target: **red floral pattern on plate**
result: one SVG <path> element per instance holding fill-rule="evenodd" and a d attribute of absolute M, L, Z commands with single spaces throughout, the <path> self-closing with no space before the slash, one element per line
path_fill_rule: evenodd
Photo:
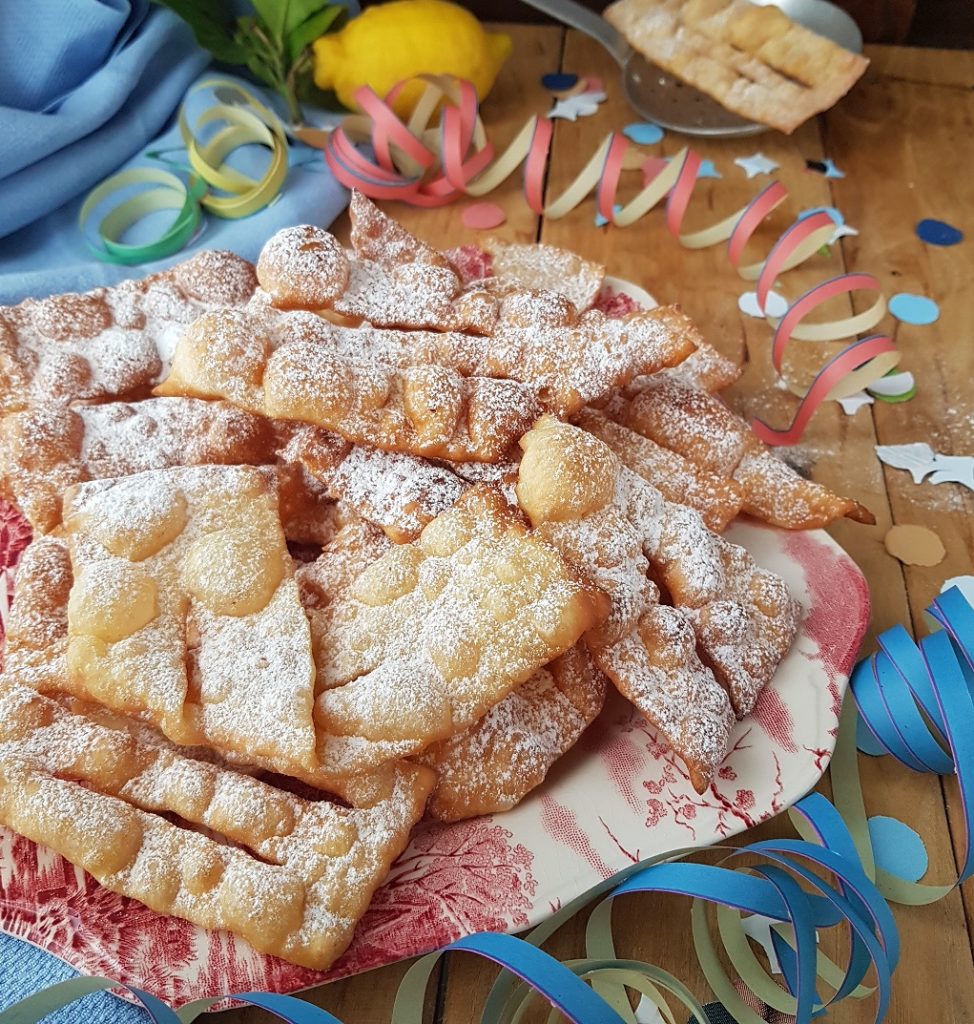
<path fill-rule="evenodd" d="M 520 930 L 536 923 L 613 872 L 643 858 L 676 848 L 718 842 L 778 813 L 811 789 L 830 759 L 842 696 L 869 617 L 868 591 L 857 567 L 824 533 L 791 534 L 749 523 L 736 523 L 728 536 L 749 549 L 758 563 L 783 575 L 806 609 L 801 633 L 754 715 L 737 726 L 733 749 L 705 795 L 695 794 L 680 763 L 633 710 L 615 697 L 580 743 L 557 765 L 542 788 L 508 814 L 450 825 L 422 825 L 374 899 L 345 955 L 324 975 L 258 953 L 228 933 L 207 933 L 181 920 L 161 917 L 136 902 L 112 893 L 50 851 L 0 828 L 0 929 L 54 953 L 83 972 L 110 976 L 152 992 L 176 1007 L 194 998 L 251 990 L 291 992 L 428 951 L 477 930 Z M 0 501 L 0 569 L 15 565 L 30 536 L 29 527 L 14 509 Z"/>

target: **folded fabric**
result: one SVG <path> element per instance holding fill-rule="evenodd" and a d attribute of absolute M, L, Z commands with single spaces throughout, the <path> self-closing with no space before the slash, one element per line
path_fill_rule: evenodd
<path fill-rule="evenodd" d="M 333 179 L 319 151 L 295 144 L 290 150 L 290 171 L 279 196 L 268 206 L 247 218 L 228 221 L 205 213 L 202 229 L 185 249 L 164 260 L 133 266 L 122 266 L 100 261 L 93 253 L 78 226 L 78 212 L 85 196 L 78 196 L 54 212 L 0 241 L 0 304 L 12 304 L 24 298 L 87 289 L 149 274 L 185 259 L 201 248 L 228 249 L 255 261 L 264 242 L 280 228 L 297 223 L 312 223 L 327 227 L 347 204 L 347 192 Z M 147 166 L 174 170 L 188 181 L 188 174 L 179 169 L 186 159 L 178 129 L 174 124 L 123 167 Z M 252 176 L 261 176 L 267 164 L 268 150 L 256 145 L 240 149 L 231 157 L 230 166 Z M 154 220 L 134 227 L 126 240 L 136 242 L 147 240 L 147 231 L 158 230 L 160 222 L 173 214 L 153 214 Z M 216 99 L 209 88 L 192 94 L 190 116 Z M 234 78 L 270 107 L 275 102 L 269 91 Z M 168 163 L 147 157 L 146 151 L 163 153 Z"/>
<path fill-rule="evenodd" d="M 141 149 L 164 126 L 188 86 L 208 62 L 208 55 L 195 44 L 189 27 L 170 11 L 150 6 L 147 0 L 35 0 L 4 5 L 0 43 L 0 197 L 0 238 L 36 220 L 97 183 Z"/>
<path fill-rule="evenodd" d="M 62 961 L 21 941 L 0 933 L 0 1013 L 27 996 L 70 978 L 76 977 L 78 973 Z M 102 1024 L 147 1024 L 149 1018 L 143 1009 L 105 992 L 88 995 L 80 1002 L 64 1007 L 45 1018 L 45 1024 L 82 1024 L 87 1021 Z"/>

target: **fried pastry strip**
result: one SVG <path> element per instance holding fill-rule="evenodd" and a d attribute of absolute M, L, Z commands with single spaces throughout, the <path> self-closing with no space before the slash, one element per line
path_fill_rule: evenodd
<path fill-rule="evenodd" d="M 146 743 L 124 728 L 114 728 L 69 712 L 54 701 L 24 687 L 8 684 L 0 693 L 0 821 L 30 839 L 51 847 L 111 890 L 139 900 L 157 912 L 181 917 L 205 928 L 231 930 L 259 950 L 307 967 L 324 969 L 344 951 L 372 895 L 407 842 L 412 825 L 420 818 L 433 775 L 421 766 L 403 766 L 389 795 L 366 809 L 347 808 L 324 800 L 309 802 L 218 765 L 193 760 L 167 746 Z"/>
<path fill-rule="evenodd" d="M 74 688 L 117 710 L 141 714 L 179 743 L 196 743 L 206 739 L 222 748 L 312 770 L 317 767 L 312 713 L 314 674 L 310 637 L 280 524 L 276 496 L 265 475 L 253 467 L 208 466 L 152 471 L 127 477 L 78 485 L 66 493 L 64 509 L 74 577 L 68 608 L 68 675 Z"/>
<path fill-rule="evenodd" d="M 698 511 L 708 528 L 721 533 L 742 509 L 742 488 L 734 481 L 708 473 L 680 455 L 613 421 L 598 410 L 586 409 L 574 420 L 578 425 L 597 437 L 612 449 L 625 466 L 654 486 L 668 501 L 685 505 Z"/>
<path fill-rule="evenodd" d="M 607 682 L 583 644 L 578 644 L 533 675 L 467 730 L 432 745 L 414 759 L 436 770 L 437 782 L 429 801 L 428 814 L 442 821 L 454 821 L 511 809 L 543 781 L 552 765 L 574 745 L 583 731 L 603 708 Z"/>
<path fill-rule="evenodd" d="M 613 419 L 691 461 L 708 473 L 737 482 L 743 489 L 743 511 L 774 525 L 789 529 L 809 529 L 824 526 L 842 517 L 865 523 L 876 522 L 871 513 L 859 503 L 836 495 L 822 485 L 803 479 L 762 444 L 744 420 L 735 414 L 717 397 L 668 375 L 659 374 L 647 379 L 645 388 L 629 402 L 622 400 L 612 401 L 606 411 Z"/>
<path fill-rule="evenodd" d="M 739 718 L 750 712 L 761 688 L 768 682 L 790 646 L 797 627 L 798 609 L 780 578 L 756 566 L 745 550 L 708 531 L 697 511 L 665 501 L 659 491 L 625 467 L 605 444 L 580 429 L 544 416 L 520 442 L 525 452 L 519 468 L 518 499 L 536 528 L 557 543 L 560 539 L 567 556 L 600 518 L 610 510 L 633 527 L 656 580 L 693 625 L 703 657 L 727 692 Z"/>
<path fill-rule="evenodd" d="M 720 104 L 746 118 L 769 125 L 788 134 L 813 115 L 830 108 L 850 89 L 867 68 L 869 60 L 794 22 L 776 8 L 759 6 L 740 0 L 618 0 L 606 9 L 603 16 L 624 35 L 631 46 L 657 65 L 717 100 Z"/>
<path fill-rule="evenodd" d="M 334 354 L 317 341 L 292 341 L 275 349 L 265 331 L 251 318 L 230 311 L 201 318 L 188 330 L 178 346 L 169 378 L 157 389 L 156 394 L 222 398 L 245 409 L 281 419 L 310 423 L 330 429 L 351 440 L 388 449 L 461 460 L 490 461 L 500 458 L 537 413 L 537 401 L 533 390 L 517 382 L 465 376 L 445 367 L 431 365 L 394 368 L 349 360 Z"/>
<path fill-rule="evenodd" d="M 545 290 L 566 296 L 579 311 L 587 310 L 594 304 L 605 278 L 605 267 L 584 259 L 571 251 L 544 244 L 527 244 L 511 243 L 491 237 L 482 244 L 491 257 L 493 275 L 501 285 L 523 290 Z"/>
<path fill-rule="evenodd" d="M 359 574 L 350 587 L 311 616 L 318 666 L 316 718 L 320 732 L 357 741 L 361 756 L 347 763 L 350 770 L 364 769 L 374 762 L 376 744 L 387 743 L 400 755 L 417 751 L 472 724 L 542 666 L 566 650 L 608 613 L 608 599 L 599 591 L 584 584 L 556 550 L 532 535 L 497 492 L 480 484 L 470 489 L 453 507 L 428 524 L 414 544 L 394 546 Z"/>
<path fill-rule="evenodd" d="M 4 681 L 27 687 L 64 702 L 65 698 L 91 700 L 88 690 L 74 685 L 67 672 L 68 614 L 69 595 L 74 581 L 66 540 L 55 535 L 39 537 L 26 550 L 18 568 L 14 600 L 8 619 L 6 638 Z M 355 774 L 329 772 L 320 768 L 306 770 L 297 765 L 260 757 L 254 750 L 243 754 L 220 748 L 212 736 L 195 737 L 200 746 L 217 751 L 225 760 L 267 772 L 289 775 L 311 786 L 334 794 L 355 806 L 363 806 L 389 795 L 402 762 L 389 760 L 366 772 Z M 82 713 L 117 727 L 134 728 L 137 722 L 86 702 Z M 140 738 L 163 744 L 168 742 L 147 725 L 141 724 Z M 302 602 L 307 598 L 302 580 Z"/>
<path fill-rule="evenodd" d="M 677 608 L 654 604 L 646 609 L 633 630 L 624 637 L 598 652 L 597 662 L 619 690 L 663 737 L 686 764 L 692 785 L 699 794 L 705 792 L 728 749 L 734 715 L 724 690 L 717 684 L 711 671 L 699 658 L 693 628 L 685 613 Z"/>
<path fill-rule="evenodd" d="M 161 379 L 182 330 L 207 310 L 219 307 L 242 307 L 251 297 L 257 284 L 253 266 L 230 252 L 204 251 L 165 272 L 82 294 L 71 293 L 0 308 L 0 415 L 24 409 L 33 404 L 122 397 L 146 392 Z"/>
<path fill-rule="evenodd" d="M 201 464 L 260 464 L 274 461 L 275 438 L 268 421 L 224 403 L 181 398 L 160 398 L 138 402 L 70 407 L 57 403 L 43 403 L 0 420 L 0 491 L 18 505 L 37 533 L 46 533 L 61 524 L 61 496 L 66 488 L 85 481 L 130 475 L 151 469 Z"/>

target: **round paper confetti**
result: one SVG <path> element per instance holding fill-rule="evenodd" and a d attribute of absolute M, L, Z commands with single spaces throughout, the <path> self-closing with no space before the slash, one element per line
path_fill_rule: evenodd
<path fill-rule="evenodd" d="M 463 211 L 462 216 L 463 223 L 466 227 L 477 230 L 486 230 L 501 226 L 506 220 L 506 213 L 498 204 L 489 202 L 481 202 L 468 205 Z"/>
<path fill-rule="evenodd" d="M 914 325 L 927 325 L 936 321 L 939 317 L 939 308 L 936 302 L 926 297 L 909 293 L 898 293 L 889 300 L 888 308 L 891 314 L 902 322 Z"/>
<path fill-rule="evenodd" d="M 763 319 L 768 315 L 775 318 L 782 318 L 788 309 L 788 302 L 783 296 L 771 290 L 767 297 L 765 310 L 763 313 L 759 306 L 756 292 L 751 291 L 742 294 L 739 298 L 738 305 L 741 312 L 752 317 Z"/>
<path fill-rule="evenodd" d="M 920 239 L 930 245 L 943 246 L 950 246 L 955 245 L 962 241 L 964 236 L 962 231 L 945 222 L 935 219 L 922 219 L 916 226 L 916 233 Z"/>
<path fill-rule="evenodd" d="M 875 816 L 868 819 L 868 828 L 876 865 L 883 870 L 909 882 L 918 882 L 927 871 L 929 860 L 922 838 L 913 829 L 900 820 L 884 816 Z"/>
<path fill-rule="evenodd" d="M 639 145 L 655 144 L 663 139 L 664 133 L 659 126 L 651 122 L 640 122 L 626 125 L 623 129 L 623 134 L 633 142 Z"/>
<path fill-rule="evenodd" d="M 578 81 L 578 75 L 567 73 L 549 73 L 542 76 L 541 81 L 543 87 L 553 92 L 561 92 L 570 89 L 576 85 Z"/>
<path fill-rule="evenodd" d="M 897 403 L 907 401 L 915 397 L 917 391 L 915 379 L 912 373 L 907 371 L 894 371 L 876 380 L 866 388 L 869 393 L 882 401 L 889 403 Z"/>
<path fill-rule="evenodd" d="M 944 559 L 946 552 L 940 537 L 927 527 L 903 524 L 893 526 L 884 536 L 884 543 L 889 554 L 906 564 L 928 567 L 936 566 Z"/>

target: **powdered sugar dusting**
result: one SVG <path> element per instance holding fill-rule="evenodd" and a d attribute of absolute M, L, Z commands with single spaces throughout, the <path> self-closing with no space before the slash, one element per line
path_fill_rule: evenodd
<path fill-rule="evenodd" d="M 78 295 L 68 294 L 41 300 L 28 299 L 16 307 L 0 307 L 0 334 L 7 336 L 0 350 L 0 365 L 12 383 L 0 406 L 5 411 L 19 410 L 36 401 L 68 401 L 122 396 L 154 385 L 167 373 L 167 363 L 183 328 L 208 309 L 248 301 L 255 284 L 251 265 L 228 252 L 196 255 L 184 265 L 139 281 Z"/>

